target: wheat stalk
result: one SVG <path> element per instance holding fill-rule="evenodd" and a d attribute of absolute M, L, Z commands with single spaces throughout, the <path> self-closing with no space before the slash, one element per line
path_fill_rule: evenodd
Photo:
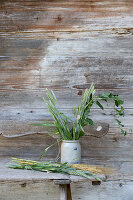
<path fill-rule="evenodd" d="M 12 162 L 13 160 L 14 164 L 8 164 L 9 169 L 10 168 L 17 169 L 34 170 L 43 172 L 56 173 L 66 174 L 79 176 L 84 177 L 88 179 L 92 179 L 93 178 L 99 181 L 101 181 L 101 179 L 91 172 L 90 171 L 86 171 L 78 169 L 77 169 L 66 163 L 61 163 L 49 161 L 50 162 L 39 162 L 31 160 L 26 160 L 22 159 L 12 158 Z"/>

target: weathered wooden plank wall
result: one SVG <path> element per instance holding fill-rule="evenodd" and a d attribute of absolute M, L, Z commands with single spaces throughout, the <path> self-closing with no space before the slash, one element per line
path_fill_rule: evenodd
<path fill-rule="evenodd" d="M 89 182 L 88 184 L 84 183 L 83 183 L 79 185 L 79 183 L 73 183 L 72 185 L 72 189 L 73 199 L 76 200 L 93 200 L 91 199 L 98 200 L 102 200 L 106 199 L 111 200 L 126 200 L 124 199 L 132 200 L 133 191 L 132 189 L 133 185 L 132 182 L 128 181 L 117 181 L 104 183 L 100 186 L 92 186 Z M 2 200 L 6 200 L 10 199 L 11 200 L 15 199 L 24 200 L 34 200 L 38 199 L 51 200 L 59 200 L 59 190 L 58 186 L 50 182 L 43 182 L 43 183 L 38 181 L 34 182 L 35 181 L 30 181 L 26 184 L 21 181 L 16 183 L 7 182 L 6 187 L 3 183 L 1 186 L 1 198 Z M 81 194 L 81 190 L 83 194 L 82 196 Z M 108 189 L 107 187 L 108 184 Z"/>
<path fill-rule="evenodd" d="M 50 118 L 45 105 L 41 97 L 45 95 L 45 89 L 49 88 L 54 90 L 59 100 L 59 106 L 61 111 L 72 117 L 72 107 L 79 104 L 83 89 L 90 86 L 91 82 L 94 82 L 98 93 L 110 90 L 115 93 L 119 93 L 125 101 L 126 115 L 124 122 L 127 128 L 133 128 L 133 102 L 132 104 L 133 96 L 133 0 L 94 0 L 80 1 L 73 0 L 69 1 L 53 0 L 42 1 L 30 0 L 1 0 L 0 3 L 0 106 L 0 133 L 6 136 L 12 136 L 36 133 L 47 133 L 43 129 L 30 126 L 28 123 Z M 98 139 L 87 136 L 88 140 L 82 139 L 85 143 L 84 152 L 88 153 L 88 159 L 83 152 L 84 161 L 88 160 L 92 164 L 101 164 L 116 167 L 125 174 L 124 179 L 128 178 L 128 182 L 124 182 L 123 187 L 119 187 L 120 182 L 118 179 L 108 183 L 98 189 L 99 197 L 95 197 L 94 192 L 85 190 L 86 193 L 84 197 L 77 188 L 82 186 L 79 184 L 74 187 L 75 194 L 74 199 L 89 199 L 88 195 L 92 192 L 92 197 L 96 199 L 103 199 L 114 193 L 110 200 L 115 199 L 129 200 L 133 198 L 131 190 L 133 170 L 132 147 L 132 135 L 125 137 L 120 134 L 116 125 L 112 119 L 111 108 L 109 108 L 106 115 L 98 109 L 94 109 L 92 113 L 94 119 L 110 123 L 110 127 L 109 134 L 103 138 Z M 19 156 L 30 156 L 32 151 L 35 153 L 35 157 L 39 156 L 43 146 L 45 146 L 51 142 L 49 139 L 43 139 L 44 136 L 39 134 L 37 140 L 34 139 L 35 136 L 27 136 L 16 139 L 4 139 L 1 135 L 0 147 L 2 156 L 10 155 L 15 153 Z M 34 148 L 30 148 L 30 144 L 36 145 L 37 152 Z M 4 192 L 2 200 L 7 199 Z M 11 151 L 6 150 L 7 145 Z M 123 196 L 120 195 L 121 191 L 123 191 Z M 54 198 L 46 196 L 47 199 Z M 118 187 L 113 186 L 114 182 Z M 52 150 L 48 155 L 52 155 Z M 86 184 L 85 188 L 89 187 Z"/>

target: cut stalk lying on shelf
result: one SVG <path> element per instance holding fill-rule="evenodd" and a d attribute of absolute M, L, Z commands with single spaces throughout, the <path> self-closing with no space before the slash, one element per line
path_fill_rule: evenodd
<path fill-rule="evenodd" d="M 88 179 L 92 180 L 92 177 L 93 178 L 99 181 L 103 181 L 101 179 L 94 174 L 89 171 L 86 171 L 77 169 L 66 163 L 61 163 L 49 161 L 50 162 L 39 162 L 31 160 L 26 160 L 22 159 L 12 158 L 12 161 L 16 164 L 8 164 L 9 169 L 10 168 L 17 169 L 34 170 L 43 172 L 56 173 L 66 174 L 79 176 L 84 177 Z"/>

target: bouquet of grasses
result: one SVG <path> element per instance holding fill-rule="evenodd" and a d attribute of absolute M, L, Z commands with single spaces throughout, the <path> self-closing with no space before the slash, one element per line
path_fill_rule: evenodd
<path fill-rule="evenodd" d="M 95 105 L 99 107 L 100 109 L 104 110 L 104 105 L 103 107 L 102 102 L 113 103 L 114 113 L 114 117 L 120 129 L 122 134 L 125 135 L 127 134 L 125 130 L 124 131 L 124 126 L 121 122 L 119 118 L 120 117 L 124 117 L 124 109 L 122 105 L 123 103 L 119 96 L 110 92 L 108 93 L 104 93 L 100 95 L 96 95 L 96 91 L 95 90 L 93 82 L 88 90 L 86 88 L 82 96 L 81 103 L 77 108 L 73 108 L 74 119 L 72 119 L 62 113 L 58 110 L 56 106 L 57 100 L 55 95 L 53 91 L 48 91 L 50 90 L 46 89 L 46 94 L 48 98 L 48 100 L 47 101 L 44 97 L 43 99 L 45 102 L 52 117 L 53 117 L 53 121 L 45 121 L 41 123 L 33 123 L 32 125 L 38 126 L 42 126 L 52 128 L 52 132 L 49 132 L 50 136 L 56 137 L 58 136 L 57 142 L 54 143 L 47 147 L 42 154 L 41 157 L 46 153 L 48 149 L 55 145 L 55 144 L 60 142 L 62 140 L 79 140 L 79 138 L 85 135 L 84 127 L 88 125 L 88 124 L 92 126 L 94 122 L 93 121 L 90 117 L 91 108 Z"/>
<path fill-rule="evenodd" d="M 63 114 L 58 110 L 56 106 L 57 100 L 55 95 L 53 91 L 48 91 L 50 90 L 46 89 L 46 94 L 48 98 L 48 102 L 45 98 L 43 98 L 54 121 L 50 121 L 45 123 L 45 121 L 42 123 L 35 123 L 31 125 L 40 126 L 44 126 L 51 127 L 55 130 L 49 134 L 54 135 L 59 135 L 59 136 L 61 140 L 77 140 L 85 134 L 84 129 L 85 126 L 89 124 L 93 126 L 93 121 L 89 116 L 93 105 L 97 105 L 100 109 L 104 110 L 104 107 L 101 102 L 106 102 L 110 103 L 112 102 L 114 106 L 114 116 L 117 123 L 121 130 L 122 134 L 126 135 L 126 131 L 123 128 L 124 126 L 118 118 L 118 117 L 123 116 L 124 118 L 124 110 L 123 105 L 122 107 L 123 102 L 118 95 L 111 93 L 112 92 L 102 94 L 97 96 L 95 91 L 94 84 L 92 83 L 89 89 L 85 89 L 84 93 L 82 96 L 81 103 L 76 110 L 75 106 L 73 110 L 74 118 L 76 119 L 72 119 L 67 116 Z"/>

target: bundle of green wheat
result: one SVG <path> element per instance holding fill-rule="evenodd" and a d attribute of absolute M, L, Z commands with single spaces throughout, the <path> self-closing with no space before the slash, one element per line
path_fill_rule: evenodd
<path fill-rule="evenodd" d="M 16 163 L 14 164 L 9 164 L 8 166 L 9 168 L 18 169 L 34 170 L 43 172 L 56 173 L 66 174 L 79 176 L 84 177 L 90 179 L 92 179 L 92 177 L 99 181 L 101 181 L 101 179 L 99 178 L 94 174 L 88 171 L 80 170 L 73 167 L 72 167 L 66 163 L 63 164 L 61 163 L 49 161 L 50 162 L 39 162 L 30 160 L 26 160 L 22 159 L 12 158 L 12 161 Z"/>

